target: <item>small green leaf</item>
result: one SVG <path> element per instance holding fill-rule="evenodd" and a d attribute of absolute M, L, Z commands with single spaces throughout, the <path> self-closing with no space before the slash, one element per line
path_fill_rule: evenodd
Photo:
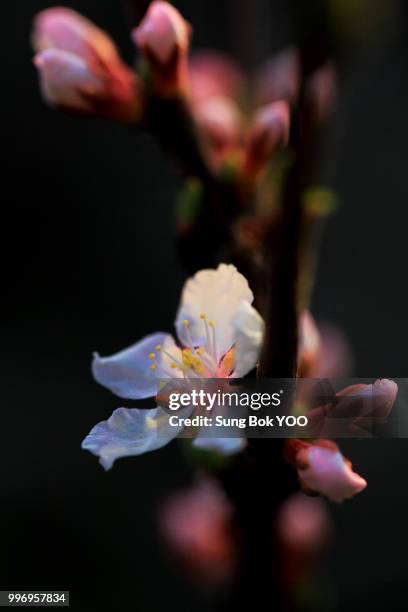
<path fill-rule="evenodd" d="M 203 187 L 201 181 L 196 178 L 190 178 L 185 183 L 178 195 L 176 203 L 176 213 L 177 221 L 184 226 L 191 226 L 195 221 L 199 215 L 202 207 L 203 197 Z"/>

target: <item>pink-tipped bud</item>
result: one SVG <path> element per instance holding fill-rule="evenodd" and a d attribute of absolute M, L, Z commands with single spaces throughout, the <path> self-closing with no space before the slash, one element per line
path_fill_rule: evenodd
<path fill-rule="evenodd" d="M 319 440 L 312 444 L 308 442 L 299 440 L 288 440 L 286 446 L 286 457 L 297 469 L 299 480 L 304 491 L 309 494 L 321 494 L 333 501 L 339 503 L 354 496 L 366 488 L 367 484 L 365 480 L 352 470 L 351 464 L 340 452 L 338 448 L 333 442 L 326 440 Z"/>
<path fill-rule="evenodd" d="M 375 400 L 374 410 L 375 416 L 383 420 L 387 418 L 396 400 L 398 391 L 398 386 L 394 381 L 387 379 L 378 379 L 373 386 L 373 393 Z"/>
<path fill-rule="evenodd" d="M 300 66 L 299 53 L 293 46 L 279 53 L 261 68 L 255 80 L 255 91 L 257 102 L 262 105 L 265 105 L 278 100 L 287 100 L 292 107 L 295 104 L 298 97 L 300 85 Z"/>
<path fill-rule="evenodd" d="M 144 18 L 138 28 L 133 31 L 133 36 L 136 43 L 141 50 L 148 50 L 151 55 L 159 64 L 166 65 L 172 61 L 174 55 L 179 53 L 186 54 L 189 46 L 190 32 L 190 27 L 177 10 L 172 5 L 167 2 L 158 0 L 152 2 Z"/>
<path fill-rule="evenodd" d="M 345 403 L 345 407 L 353 411 L 353 417 L 355 416 L 353 427 L 355 431 L 361 433 L 365 431 L 369 434 L 373 433 L 377 427 L 385 424 L 397 397 L 398 387 L 394 381 L 386 379 L 379 379 L 372 385 L 360 385 L 364 388 L 358 393 L 352 391 L 353 387 L 349 387 L 337 394 L 340 399 L 339 403 L 341 406 L 341 400 Z M 351 395 L 351 401 L 345 402 Z"/>
<path fill-rule="evenodd" d="M 284 101 L 277 101 L 259 110 L 256 114 L 247 138 L 247 145 L 246 156 L 244 164 L 244 172 L 249 177 L 254 177 L 260 173 L 264 168 L 273 155 L 278 149 L 287 144 L 289 136 L 290 118 L 288 103 Z"/>
<path fill-rule="evenodd" d="M 189 63 L 190 85 L 190 90 L 191 98 L 194 104 L 213 98 L 226 98 L 235 100 L 239 98 L 244 88 L 244 77 L 239 67 L 231 58 L 219 52 L 206 51 L 194 54 Z"/>
<path fill-rule="evenodd" d="M 321 551 L 328 541 L 331 528 L 330 518 L 324 501 L 320 499 L 306 496 L 304 493 L 299 492 L 292 495 L 286 500 L 279 510 L 277 518 L 277 534 L 282 544 L 293 553 L 298 553 L 307 558 Z"/>
<path fill-rule="evenodd" d="M 103 81 L 93 74 L 83 59 L 69 52 L 56 49 L 48 49 L 34 57 L 34 63 L 40 74 L 42 92 L 45 100 L 51 105 L 86 113 L 91 111 L 91 104 L 87 98 L 103 95 L 104 87 Z"/>
<path fill-rule="evenodd" d="M 353 471 L 350 464 L 339 451 L 333 451 L 317 446 L 311 446 L 305 453 L 305 457 L 299 459 L 307 462 L 307 467 L 298 471 L 301 484 L 307 489 L 324 495 L 334 502 L 340 503 L 350 498 L 364 490 L 368 483 L 361 477 Z"/>
<path fill-rule="evenodd" d="M 164 96 L 187 91 L 187 57 L 191 32 L 191 27 L 170 3 L 159 0 L 155 0 L 151 4 L 142 22 L 132 33 L 132 37 L 135 43 L 150 63 L 158 93 Z"/>
<path fill-rule="evenodd" d="M 217 482 L 205 477 L 189 489 L 172 494 L 163 504 L 159 516 L 161 531 L 163 536 L 174 555 L 198 580 L 212 583 L 221 582 L 230 576 L 233 570 L 235 555 L 235 549 L 230 531 L 230 524 L 232 513 L 231 505 Z"/>
<path fill-rule="evenodd" d="M 121 60 L 115 45 L 109 36 L 90 21 L 75 11 L 64 7 L 57 7 L 42 11 L 35 17 L 32 35 L 32 43 L 35 51 L 40 52 L 50 48 L 58 49 L 72 53 L 82 58 L 93 69 L 103 66 L 105 70 L 117 71 L 128 70 Z"/>
<path fill-rule="evenodd" d="M 276 522 L 276 531 L 281 548 L 281 573 L 283 582 L 290 593 L 300 585 L 305 583 L 319 560 L 320 556 L 330 540 L 332 525 L 326 504 L 322 499 L 311 497 L 299 492 L 292 495 L 284 502 L 278 512 Z"/>
<path fill-rule="evenodd" d="M 40 73 L 42 91 L 47 102 L 70 111 L 100 115 L 123 121 L 135 121 L 140 115 L 140 99 L 136 74 L 123 63 L 113 42 L 108 35 L 83 16 L 68 8 L 58 7 L 42 11 L 35 17 L 32 38 L 33 47 L 37 53 L 34 62 Z"/>
<path fill-rule="evenodd" d="M 233 100 L 225 97 L 215 97 L 204 100 L 193 107 L 193 111 L 195 120 L 200 129 L 202 134 L 208 145 L 211 160 L 215 168 L 219 167 L 226 155 L 233 150 L 239 145 L 242 126 L 242 116 L 239 109 Z"/>
<path fill-rule="evenodd" d="M 136 77 L 129 74 L 129 80 L 127 84 L 117 81 L 109 75 L 94 73 L 84 59 L 72 53 L 58 49 L 50 48 L 36 55 L 34 59 L 34 63 L 39 73 L 41 90 L 45 101 L 50 105 L 74 113 L 96 115 L 126 122 L 136 121 L 140 112 L 140 104 L 137 89 Z"/>
<path fill-rule="evenodd" d="M 366 437 L 374 434 L 377 427 L 384 425 L 396 399 L 398 388 L 395 382 L 385 379 L 381 379 L 372 384 L 353 384 L 334 394 L 331 390 L 323 404 L 313 409 L 308 412 L 308 419 L 309 433 L 314 437 L 321 436 L 333 438 L 338 437 L 347 437 L 351 435 L 357 437 Z M 313 403 L 313 389 L 298 392 L 302 403 Z"/>

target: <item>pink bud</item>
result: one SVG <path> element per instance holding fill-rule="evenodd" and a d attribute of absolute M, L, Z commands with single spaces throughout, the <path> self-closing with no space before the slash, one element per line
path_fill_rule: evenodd
<path fill-rule="evenodd" d="M 281 573 L 283 582 L 286 586 L 286 590 L 290 593 L 305 584 L 316 566 L 322 553 L 330 538 L 332 526 L 325 502 L 321 499 L 307 496 L 302 493 L 295 493 L 286 500 L 278 511 L 276 522 L 276 531 L 281 549 Z"/>
<path fill-rule="evenodd" d="M 42 11 L 35 17 L 32 35 L 33 46 L 36 52 L 40 52 L 50 48 L 58 49 L 72 53 L 83 59 L 93 71 L 109 72 L 115 74 L 117 80 L 127 80 L 129 70 L 126 65 L 122 62 L 115 45 L 109 36 L 90 21 L 73 10 L 62 7 L 58 7 Z"/>
<path fill-rule="evenodd" d="M 353 365 L 353 360 L 352 351 L 348 339 L 342 330 L 336 326 L 330 323 L 323 323 L 319 325 L 321 347 L 313 374 L 314 377 L 326 378 L 343 377 L 349 376 Z"/>
<path fill-rule="evenodd" d="M 189 46 L 190 32 L 190 27 L 180 14 L 170 3 L 158 0 L 152 2 L 144 18 L 138 28 L 135 29 L 133 33 L 134 40 L 141 49 L 148 49 L 156 61 L 164 65 L 168 64 L 175 53 L 179 53 L 186 54 Z"/>
<path fill-rule="evenodd" d="M 140 117 L 141 105 L 136 74 L 123 63 L 113 42 L 108 35 L 83 16 L 68 8 L 58 7 L 41 11 L 35 19 L 32 37 L 33 46 L 37 53 L 34 62 L 40 73 L 43 95 L 48 103 L 73 112 L 95 114 L 121 121 L 134 122 Z"/>
<path fill-rule="evenodd" d="M 255 117 L 247 139 L 247 144 L 246 159 L 244 163 L 244 171 L 248 177 L 255 177 L 265 166 L 274 153 L 283 145 L 287 143 L 289 135 L 289 128 L 290 120 L 288 104 L 284 101 L 279 101 L 270 104 L 257 112 Z"/>
<path fill-rule="evenodd" d="M 357 473 L 353 472 L 350 464 L 343 456 L 338 449 L 326 448 L 316 445 L 312 445 L 301 450 L 296 457 L 296 462 L 298 466 L 298 474 L 301 485 L 308 492 L 319 493 L 326 496 L 333 501 L 339 503 L 352 497 L 366 488 L 367 482 L 361 477 Z"/>
<path fill-rule="evenodd" d="M 308 413 L 308 433 L 314 437 L 321 436 L 333 438 L 353 436 L 360 437 L 366 437 L 375 433 L 376 427 L 384 425 L 396 399 L 398 387 L 392 380 L 381 379 L 372 384 L 354 384 L 347 387 L 328 398 L 325 404 L 312 409 Z M 303 403 L 312 403 L 313 391 L 308 394 L 304 392 L 300 399 Z"/>
<path fill-rule="evenodd" d="M 267 63 L 259 72 L 256 78 L 255 85 L 256 99 L 259 104 L 264 105 L 282 99 L 287 100 L 292 107 L 295 104 L 298 97 L 300 82 L 300 63 L 298 51 L 293 47 L 289 47 L 278 54 Z"/>
<path fill-rule="evenodd" d="M 169 546 L 175 555 L 197 578 L 206 582 L 219 582 L 230 576 L 233 568 L 235 551 L 230 531 L 230 522 L 232 515 L 232 507 L 222 490 L 215 481 L 205 477 L 189 489 L 174 494 L 165 501 L 160 512 L 160 524 L 162 533 Z"/>
<path fill-rule="evenodd" d="M 219 52 L 206 51 L 197 53 L 191 58 L 189 63 L 190 83 L 190 90 L 193 103 L 197 103 L 212 98 L 227 98 L 235 100 L 239 98 L 244 88 L 244 77 L 239 67 L 231 58 Z"/>
<path fill-rule="evenodd" d="M 392 407 L 396 399 L 398 391 L 398 386 L 394 381 L 386 379 L 378 379 L 373 386 L 373 392 L 375 400 L 375 405 L 374 409 L 377 417 L 385 419 L 389 414 Z"/>
<path fill-rule="evenodd" d="M 132 33 L 132 38 L 142 52 L 150 62 L 155 80 L 155 86 L 161 95 L 171 95 L 185 91 L 187 87 L 187 56 L 191 32 L 191 27 L 170 3 L 159 0 L 155 0 L 151 4 L 142 22 Z"/>
<path fill-rule="evenodd" d="M 214 97 L 202 101 L 193 107 L 193 111 L 196 122 L 199 127 L 204 138 L 207 142 L 211 159 L 215 168 L 219 167 L 225 157 L 228 153 L 239 145 L 242 125 L 242 116 L 239 109 L 233 100 L 223 97 Z"/>
<path fill-rule="evenodd" d="M 36 55 L 34 63 L 40 75 L 41 88 L 45 101 L 49 104 L 71 112 L 83 114 L 93 114 L 117 120 L 129 122 L 137 120 L 139 112 L 139 103 L 136 79 L 130 75 L 128 84 L 116 81 L 112 76 L 93 71 L 84 59 L 70 52 L 54 48 L 50 48 Z"/>
<path fill-rule="evenodd" d="M 309 497 L 302 493 L 295 493 L 286 500 L 279 510 L 277 518 L 277 531 L 279 538 L 283 545 L 292 551 L 301 552 L 303 555 L 308 556 L 321 550 L 327 542 L 329 536 L 331 525 L 325 502 L 321 499 Z"/>
<path fill-rule="evenodd" d="M 398 386 L 394 381 L 386 379 L 379 379 L 372 385 L 365 385 L 360 391 L 361 398 L 360 403 L 364 407 L 364 398 L 366 407 L 363 413 L 361 409 L 361 416 L 355 419 L 354 426 L 356 432 L 367 431 L 370 435 L 377 426 L 384 425 L 396 400 L 398 390 Z M 343 401 L 347 398 L 347 391 L 350 396 L 350 387 L 337 394 Z M 359 393 L 354 392 L 352 400 L 354 405 L 359 401 Z"/>
<path fill-rule="evenodd" d="M 44 98 L 49 104 L 85 113 L 90 112 L 92 105 L 87 98 L 104 95 L 104 83 L 91 72 L 86 62 L 81 58 L 69 52 L 56 49 L 47 49 L 35 57 L 34 63 L 41 75 L 41 87 Z"/>

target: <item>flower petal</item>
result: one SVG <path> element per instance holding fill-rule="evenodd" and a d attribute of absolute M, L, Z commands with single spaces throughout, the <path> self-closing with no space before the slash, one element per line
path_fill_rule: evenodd
<path fill-rule="evenodd" d="M 240 274 L 233 265 L 220 264 L 216 270 L 210 269 L 200 271 L 187 281 L 184 287 L 180 305 L 175 324 L 179 339 L 185 347 L 190 345 L 190 338 L 195 346 L 208 346 L 205 330 L 205 322 L 200 319 L 201 314 L 205 315 L 207 321 L 214 321 L 216 342 L 215 350 L 217 361 L 232 347 L 235 341 L 235 331 L 233 323 L 242 301 L 252 303 L 253 295 L 244 276 Z M 184 319 L 190 322 L 187 330 L 183 324 Z"/>
<path fill-rule="evenodd" d="M 179 375 L 170 366 L 170 359 L 155 352 L 159 345 L 166 347 L 166 352 L 179 352 L 171 335 L 160 333 L 156 333 L 146 337 L 132 346 L 109 357 L 102 358 L 96 352 L 92 365 L 93 375 L 98 382 L 120 397 L 128 399 L 142 399 L 156 395 L 158 388 L 158 379 L 163 378 L 175 378 Z M 153 353 L 157 356 L 154 362 L 157 366 L 155 371 L 151 369 L 153 362 L 148 356 Z"/>
<path fill-rule="evenodd" d="M 49 105 L 62 107 L 67 109 L 85 113 L 92 111 L 92 105 L 87 96 L 98 96 L 103 97 L 105 90 L 105 85 L 103 80 L 94 75 L 84 60 L 69 52 L 56 49 L 49 49 L 38 54 L 34 60 L 35 65 L 39 72 L 41 80 L 41 88 L 44 99 Z"/>
<path fill-rule="evenodd" d="M 63 50 L 74 54 L 89 62 L 99 62 L 111 67 L 122 64 L 115 45 L 109 36 L 89 20 L 74 10 L 64 7 L 54 7 L 40 12 L 35 18 L 32 39 L 33 48 L 38 52 L 51 48 Z"/>
<path fill-rule="evenodd" d="M 91 452 L 100 458 L 100 462 L 105 470 L 109 470 L 116 459 L 129 456 L 135 456 L 158 449 L 164 446 L 179 434 L 182 428 L 170 427 L 168 414 L 159 407 L 152 410 L 129 409 L 121 408 L 115 410 L 109 419 L 96 425 L 82 443 L 82 448 Z"/>
<path fill-rule="evenodd" d="M 254 369 L 258 361 L 263 341 L 265 326 L 263 319 L 257 311 L 248 302 L 242 301 L 239 307 L 233 322 L 235 330 L 235 362 L 234 377 L 242 377 Z"/>
<path fill-rule="evenodd" d="M 92 114 L 124 122 L 137 122 L 140 116 L 141 102 L 137 76 L 132 71 L 128 70 L 120 75 L 93 69 L 91 64 L 78 55 L 61 49 L 51 48 L 38 53 L 34 59 L 34 63 L 40 74 L 42 94 L 48 104 L 59 107 L 67 111 L 79 113 Z"/>

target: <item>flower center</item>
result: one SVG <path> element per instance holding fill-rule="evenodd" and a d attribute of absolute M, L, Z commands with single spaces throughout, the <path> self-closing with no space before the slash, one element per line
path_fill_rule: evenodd
<path fill-rule="evenodd" d="M 184 377 L 218 377 L 218 371 L 217 347 L 216 338 L 216 324 L 214 320 L 208 320 L 206 314 L 202 313 L 199 318 L 202 322 L 205 340 L 205 346 L 196 346 L 193 341 L 190 329 L 190 321 L 186 319 L 183 322 L 187 344 L 181 351 L 181 361 L 161 346 L 156 346 L 156 353 L 149 354 L 149 359 L 153 362 L 149 368 L 156 374 L 165 378 L 169 376 L 164 372 L 163 365 L 156 360 L 157 352 L 169 358 L 171 362 L 171 368 L 182 372 Z"/>

